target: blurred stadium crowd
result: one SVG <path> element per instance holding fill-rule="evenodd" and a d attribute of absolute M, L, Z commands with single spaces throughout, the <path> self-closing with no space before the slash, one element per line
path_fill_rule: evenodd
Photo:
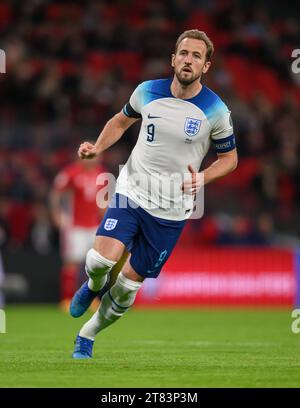
<path fill-rule="evenodd" d="M 7 73 L 0 76 L 1 103 L 0 112 L 1 127 L 0 140 L 0 243 L 4 246 L 32 246 L 41 253 L 48 253 L 57 247 L 57 233 L 50 218 L 48 197 L 54 177 L 62 166 L 74 159 L 80 141 L 95 139 L 106 121 L 124 105 L 138 82 L 171 75 L 170 58 L 178 35 L 185 29 L 196 28 L 206 31 L 214 42 L 216 50 L 211 71 L 204 79 L 204 83 L 220 94 L 231 109 L 240 158 L 239 167 L 234 173 L 206 189 L 205 214 L 203 219 L 190 222 L 182 241 L 204 244 L 298 245 L 300 229 L 300 162 L 298 158 L 300 143 L 299 121 L 300 113 L 300 79 L 291 70 L 291 51 L 300 46 L 299 4 L 289 11 L 282 2 L 272 2 L 266 7 L 259 2 L 227 1 L 165 0 L 75 1 L 24 0 L 20 1 L 3 1 L 0 5 L 0 47 L 5 50 L 7 59 Z M 104 165 L 116 175 L 120 164 L 125 162 L 136 140 L 138 127 L 133 126 L 119 143 L 104 154 Z M 215 159 L 212 151 L 204 164 Z"/>

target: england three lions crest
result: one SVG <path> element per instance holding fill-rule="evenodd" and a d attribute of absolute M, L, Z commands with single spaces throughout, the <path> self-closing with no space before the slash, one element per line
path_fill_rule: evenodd
<path fill-rule="evenodd" d="M 187 117 L 185 123 L 184 130 L 187 135 L 191 137 L 192 136 L 194 136 L 199 132 L 201 124 L 201 120 L 196 119 Z"/>
<path fill-rule="evenodd" d="M 116 226 L 118 222 L 118 220 L 117 219 L 107 218 L 104 225 L 104 229 L 108 231 L 113 230 Z"/>

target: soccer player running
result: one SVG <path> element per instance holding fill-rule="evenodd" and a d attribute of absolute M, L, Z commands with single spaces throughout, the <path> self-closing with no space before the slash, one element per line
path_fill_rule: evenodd
<path fill-rule="evenodd" d="M 96 234 L 94 247 L 87 252 L 86 261 L 86 271 L 89 278 L 75 294 L 71 303 L 70 312 L 73 317 L 79 317 L 86 311 L 97 294 L 106 283 L 108 274 L 127 248 L 130 254 L 114 285 L 103 295 L 100 307 L 88 322 L 83 325 L 76 339 L 73 358 L 90 358 L 96 334 L 115 322 L 133 305 L 136 296 L 145 278 L 156 278 L 170 255 L 182 231 L 186 221 L 193 212 L 194 195 L 205 185 L 228 174 L 237 167 L 237 155 L 229 109 L 218 96 L 200 82 L 201 76 L 210 69 L 213 44 L 204 32 L 196 30 L 189 30 L 181 34 L 177 40 L 171 63 L 174 70 L 174 78 L 146 81 L 138 86 L 121 112 L 108 121 L 95 144 L 87 142 L 81 144 L 78 151 L 79 157 L 84 160 L 94 158 L 118 141 L 129 127 L 138 120 L 142 120 L 139 136 L 136 144 L 126 164 L 121 171 L 117 181 L 116 192 Z M 200 165 L 209 148 L 211 141 L 215 148 L 217 160 L 205 170 L 199 172 Z M 174 185 L 167 196 L 153 179 L 173 180 Z M 137 183 L 134 175 L 143 175 L 147 180 L 151 179 L 152 190 L 150 194 L 147 182 Z M 178 174 L 182 175 L 190 173 L 189 179 L 177 178 Z M 171 205 L 161 205 L 168 200 Z"/>

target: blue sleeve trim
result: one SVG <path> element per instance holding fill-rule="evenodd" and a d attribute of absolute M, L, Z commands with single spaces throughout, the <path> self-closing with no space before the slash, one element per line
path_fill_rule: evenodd
<path fill-rule="evenodd" d="M 231 136 L 217 140 L 213 140 L 215 151 L 218 153 L 223 153 L 228 152 L 235 149 L 236 147 L 235 137 L 233 133 Z"/>
<path fill-rule="evenodd" d="M 129 102 L 124 106 L 123 111 L 123 112 L 127 117 L 136 118 L 140 118 L 142 117 L 141 114 L 137 113 L 132 107 Z"/>

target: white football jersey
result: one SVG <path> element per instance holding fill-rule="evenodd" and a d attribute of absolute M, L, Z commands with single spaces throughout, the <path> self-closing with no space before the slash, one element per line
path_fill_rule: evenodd
<path fill-rule="evenodd" d="M 229 109 L 217 95 L 204 85 L 197 95 L 189 99 L 181 99 L 173 96 L 170 89 L 172 78 L 142 82 L 135 90 L 123 110 L 125 115 L 142 119 L 138 140 L 126 164 L 122 169 L 117 181 L 116 192 L 125 195 L 154 216 L 169 220 L 183 220 L 191 217 L 193 206 L 193 197 L 182 192 L 183 175 L 189 173 L 188 168 L 189 164 L 198 171 L 212 141 L 217 152 L 226 152 L 235 148 L 235 143 Z"/>

